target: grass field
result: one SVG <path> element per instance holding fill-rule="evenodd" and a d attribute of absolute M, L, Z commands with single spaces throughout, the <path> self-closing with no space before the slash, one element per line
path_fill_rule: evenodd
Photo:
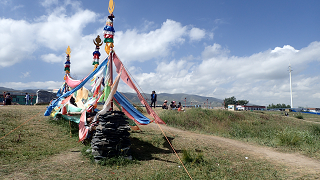
<path fill-rule="evenodd" d="M 2 106 L 0 110 L 0 168 L 0 179 L 191 179 L 186 172 L 159 129 L 153 129 L 148 126 L 141 126 L 142 132 L 131 132 L 132 152 L 134 160 L 130 163 L 124 163 L 118 162 L 104 166 L 92 163 L 88 157 L 80 155 L 80 151 L 87 149 L 84 145 L 78 142 L 77 124 L 71 123 L 71 138 L 69 122 L 63 121 L 56 121 L 44 116 L 45 106 Z M 251 141 L 268 146 L 281 147 L 285 151 L 298 151 L 315 158 L 319 157 L 318 145 L 312 141 L 320 137 L 316 134 L 311 134 L 317 132 L 316 128 L 312 129 L 312 125 L 295 118 L 288 118 L 277 115 L 251 112 L 236 112 L 200 110 L 192 110 L 182 113 L 165 111 L 159 112 L 161 116 L 169 125 L 204 133 Z M 230 149 L 215 143 L 208 143 L 204 140 L 198 140 L 168 134 L 168 137 L 193 179 L 287 179 L 291 177 L 303 178 L 313 178 L 307 174 L 292 176 L 292 172 L 288 171 L 287 167 L 253 156 L 246 158 L 241 149 Z M 291 133 L 299 137 L 309 137 L 311 142 L 299 140 L 299 146 L 286 139 Z M 275 139 L 275 135 L 280 135 L 284 136 L 284 145 Z M 313 148 L 312 153 L 302 149 L 307 145 Z M 282 131 L 274 130 L 279 124 L 274 124 L 281 121 Z M 262 133 L 255 133 L 258 129 Z M 299 133 L 294 132 L 299 129 Z"/>

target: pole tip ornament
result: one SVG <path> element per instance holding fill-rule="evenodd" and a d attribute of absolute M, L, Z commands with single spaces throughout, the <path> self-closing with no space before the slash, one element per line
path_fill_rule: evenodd
<path fill-rule="evenodd" d="M 101 40 L 100 36 L 98 35 L 96 39 L 94 40 L 93 41 L 96 46 L 101 46 L 103 43 Z"/>
<path fill-rule="evenodd" d="M 66 54 L 70 56 L 71 50 L 69 46 L 68 47 L 66 51 Z"/>
<path fill-rule="evenodd" d="M 109 6 L 108 10 L 110 14 L 113 14 L 114 8 L 114 4 L 113 0 L 109 0 Z"/>

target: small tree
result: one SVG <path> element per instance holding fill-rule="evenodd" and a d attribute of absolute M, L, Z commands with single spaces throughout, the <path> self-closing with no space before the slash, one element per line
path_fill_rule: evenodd
<path fill-rule="evenodd" d="M 247 100 L 239 100 L 238 99 L 237 104 L 241 105 L 245 105 L 249 103 L 249 101 Z"/>
<path fill-rule="evenodd" d="M 229 104 L 236 104 L 236 99 L 233 95 L 232 97 L 226 98 L 225 97 L 224 103 L 224 107 L 227 108 Z"/>
<path fill-rule="evenodd" d="M 230 104 L 237 105 L 235 104 L 240 105 L 245 105 L 249 103 L 249 101 L 247 100 L 238 100 L 238 102 L 234 96 L 227 98 L 225 98 L 224 103 L 224 107 L 227 108 L 229 104 L 230 106 Z"/>
<path fill-rule="evenodd" d="M 290 105 L 282 104 L 279 103 L 275 105 L 275 104 L 272 103 L 271 106 L 269 103 L 268 108 L 268 109 L 281 108 L 291 108 L 291 106 Z"/>

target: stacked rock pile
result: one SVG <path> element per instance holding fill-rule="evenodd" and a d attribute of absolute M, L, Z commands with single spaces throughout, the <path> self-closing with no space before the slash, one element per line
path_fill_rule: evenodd
<path fill-rule="evenodd" d="M 96 162 L 104 158 L 108 158 L 118 156 L 130 157 L 130 147 L 131 143 L 129 138 L 130 134 L 128 131 L 130 130 L 130 127 L 125 116 L 123 112 L 119 111 L 111 111 L 103 115 L 99 115 L 99 120 L 98 118 L 99 123 L 96 127 L 96 131 L 93 135 L 91 142 L 92 151 L 92 155 L 93 155 Z"/>

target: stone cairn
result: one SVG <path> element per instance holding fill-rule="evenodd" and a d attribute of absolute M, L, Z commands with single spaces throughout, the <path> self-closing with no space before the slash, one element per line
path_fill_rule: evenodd
<path fill-rule="evenodd" d="M 129 138 L 130 134 L 128 131 L 131 129 L 127 121 L 128 118 L 125 117 L 123 112 L 119 111 L 110 111 L 103 115 L 99 115 L 98 119 L 99 123 L 96 127 L 96 130 L 92 137 L 91 144 L 92 150 L 92 154 L 96 162 L 97 162 L 105 158 L 109 158 L 118 156 L 122 156 L 131 159 L 130 148 L 131 143 Z"/>

